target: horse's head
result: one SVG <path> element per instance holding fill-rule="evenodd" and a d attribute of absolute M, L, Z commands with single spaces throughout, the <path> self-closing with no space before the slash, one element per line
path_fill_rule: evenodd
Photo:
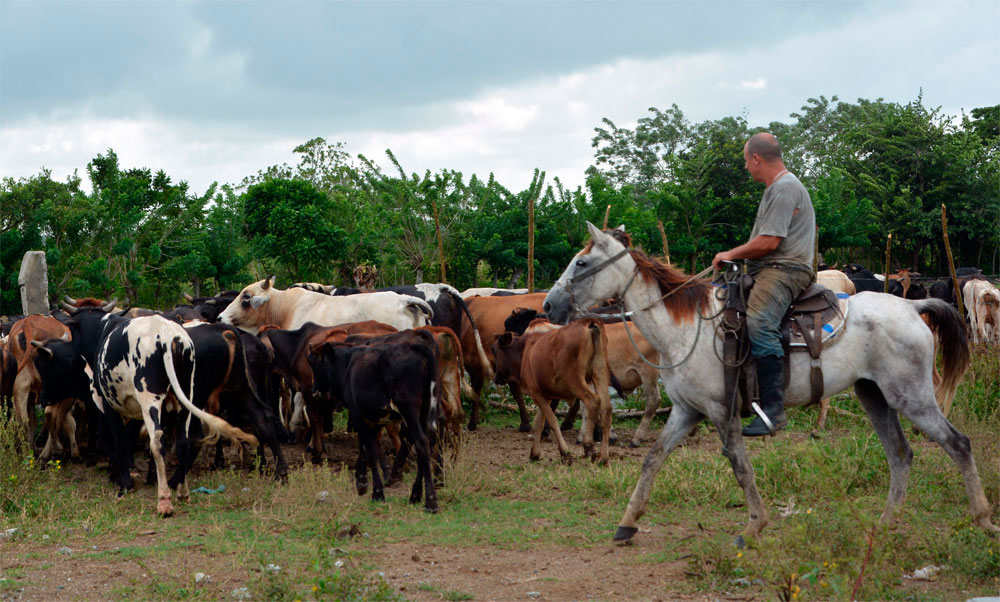
<path fill-rule="evenodd" d="M 588 221 L 587 226 L 592 240 L 571 261 L 544 300 L 543 309 L 554 324 L 566 324 L 581 308 L 585 308 L 610 298 L 618 297 L 634 269 L 634 262 L 628 255 L 628 249 L 616 236 L 602 231 Z M 624 225 L 618 228 L 624 235 Z"/>

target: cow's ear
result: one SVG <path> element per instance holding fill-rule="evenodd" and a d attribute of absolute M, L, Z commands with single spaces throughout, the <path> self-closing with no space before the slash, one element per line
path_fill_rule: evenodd
<path fill-rule="evenodd" d="M 626 229 L 624 224 L 622 224 L 616 228 L 616 230 L 621 232 L 625 232 Z"/>
<path fill-rule="evenodd" d="M 263 296 L 255 296 L 250 299 L 251 308 L 258 309 L 265 304 L 269 300 Z"/>
<path fill-rule="evenodd" d="M 513 340 L 513 333 L 508 331 L 499 336 L 497 340 L 501 347 L 508 347 L 512 344 Z"/>

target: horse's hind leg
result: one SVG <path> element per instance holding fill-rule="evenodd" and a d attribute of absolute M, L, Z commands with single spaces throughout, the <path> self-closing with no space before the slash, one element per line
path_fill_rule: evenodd
<path fill-rule="evenodd" d="M 637 521 L 645 512 L 655 477 L 669 453 L 689 434 L 692 429 L 703 417 L 701 413 L 683 403 L 675 402 L 667 422 L 657 439 L 644 459 L 640 477 L 633 492 L 623 517 L 614 536 L 614 541 L 629 541 L 638 530 Z"/>
<path fill-rule="evenodd" d="M 943 415 L 937 405 L 930 382 L 922 395 L 917 392 L 907 398 L 901 396 L 897 399 L 886 397 L 889 404 L 898 407 L 899 411 L 931 439 L 940 445 L 952 458 L 958 466 L 963 477 L 973 519 L 978 526 L 991 532 L 1000 533 L 999 529 L 990 522 L 991 507 L 984 493 L 972 453 L 970 441 L 967 436 L 957 430 Z"/>
<path fill-rule="evenodd" d="M 913 453 L 905 438 L 896 410 L 889 407 L 881 390 L 873 381 L 863 379 L 855 382 L 855 390 L 884 448 L 890 469 L 890 487 L 885 508 L 881 518 L 883 523 L 889 525 L 893 523 L 897 511 L 904 501 Z"/>

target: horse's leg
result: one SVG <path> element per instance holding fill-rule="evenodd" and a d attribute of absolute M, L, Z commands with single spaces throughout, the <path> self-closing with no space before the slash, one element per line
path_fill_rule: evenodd
<path fill-rule="evenodd" d="M 894 521 L 896 513 L 904 500 L 913 453 L 905 438 L 896 410 L 889 407 L 882 392 L 873 381 L 863 379 L 855 382 L 855 390 L 883 446 L 889 463 L 890 473 L 890 488 L 884 511 L 881 518 L 884 524 L 891 525 Z"/>
<path fill-rule="evenodd" d="M 700 412 L 683 403 L 675 402 L 666 424 L 644 460 L 640 477 L 635 487 L 623 517 L 620 522 L 614 537 L 614 541 L 629 541 L 638 530 L 637 521 L 643 515 L 651 493 L 651 488 L 655 478 L 664 461 L 673 448 L 682 442 L 703 417 Z"/>
<path fill-rule="evenodd" d="M 972 453 L 970 441 L 967 436 L 957 430 L 943 415 L 937 405 L 930 382 L 922 390 L 909 387 L 899 387 L 903 390 L 885 395 L 889 405 L 895 408 L 905 416 L 919 429 L 932 440 L 939 444 L 952 458 L 958 466 L 962 474 L 974 522 L 982 528 L 1000 534 L 1000 529 L 993 525 L 990 520 L 991 507 L 984 493 Z"/>
<path fill-rule="evenodd" d="M 756 485 L 754 471 L 749 459 L 742 434 L 742 425 L 739 415 L 729 417 L 728 408 L 723 414 L 713 421 L 723 441 L 724 450 L 728 450 L 727 456 L 730 461 L 736 480 L 744 491 L 748 507 L 750 520 L 740 536 L 736 538 L 736 545 L 741 548 L 745 546 L 745 537 L 755 538 L 759 533 L 769 522 L 768 510 L 764 504 Z M 724 421 L 726 418 L 730 419 L 727 426 Z"/>

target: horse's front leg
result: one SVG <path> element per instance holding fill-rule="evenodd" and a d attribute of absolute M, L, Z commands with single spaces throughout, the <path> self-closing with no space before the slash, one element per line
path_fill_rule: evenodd
<path fill-rule="evenodd" d="M 714 422 L 718 431 L 723 439 L 723 446 L 733 469 L 737 481 L 743 489 L 746 497 L 750 520 L 743 532 L 736 540 L 736 545 L 741 548 L 745 546 L 745 538 L 755 538 L 759 533 L 769 522 L 768 512 L 756 486 L 754 473 L 742 435 L 742 426 L 739 415 L 731 416 L 727 426 L 724 418 Z"/>
<path fill-rule="evenodd" d="M 675 402 L 666 424 L 644 460 L 640 477 L 633 492 L 623 517 L 614 536 L 614 541 L 629 541 L 638 530 L 637 521 L 645 512 L 655 477 L 669 453 L 689 434 L 692 429 L 703 417 L 700 412 L 681 402 Z"/>

